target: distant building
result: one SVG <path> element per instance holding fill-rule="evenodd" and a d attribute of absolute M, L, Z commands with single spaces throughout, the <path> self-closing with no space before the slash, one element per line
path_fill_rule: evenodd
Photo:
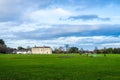
<path fill-rule="evenodd" d="M 31 54 L 31 51 L 29 50 L 14 50 L 13 53 L 16 54 Z"/>
<path fill-rule="evenodd" d="M 52 54 L 52 48 L 50 47 L 44 46 L 42 47 L 33 47 L 31 50 L 32 54 Z"/>
<path fill-rule="evenodd" d="M 23 50 L 15 52 L 18 54 L 31 54 L 31 51 L 24 51 L 26 50 L 22 51 Z"/>

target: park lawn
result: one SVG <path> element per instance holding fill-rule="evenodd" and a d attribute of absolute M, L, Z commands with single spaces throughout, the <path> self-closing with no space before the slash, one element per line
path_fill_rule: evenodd
<path fill-rule="evenodd" d="M 120 80 L 120 55 L 118 54 L 109 54 L 105 57 L 104 58 L 103 54 L 97 55 L 94 57 L 93 58 L 91 54 L 90 56 L 75 54 L 61 54 L 43 55 L 26 55 L 8 54 L 0 54 L 0 80 Z"/>

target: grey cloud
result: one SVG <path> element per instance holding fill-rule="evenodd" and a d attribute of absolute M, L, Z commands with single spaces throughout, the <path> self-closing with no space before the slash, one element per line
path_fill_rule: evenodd
<path fill-rule="evenodd" d="M 0 0 L 0 22 L 16 21 L 20 21 L 22 16 L 23 16 L 24 13 L 31 10 L 37 10 L 35 9 L 45 8 L 45 6 L 44 5 L 48 3 L 46 2 L 44 2 L 44 0 L 43 1 L 41 0 L 40 1 L 40 2 L 37 3 L 37 1 L 27 0 Z"/>
<path fill-rule="evenodd" d="M 25 39 L 40 40 L 52 39 L 62 37 L 76 36 L 80 37 L 78 36 L 104 36 L 102 35 L 107 36 L 119 36 L 120 32 L 119 29 L 120 31 L 120 25 L 101 25 L 103 24 L 99 25 L 72 25 L 64 24 L 48 25 L 52 27 L 48 27 L 44 28 L 45 25 L 30 25 L 30 24 L 27 26 L 15 24 L 12 25 L 8 24 L 10 25 L 4 24 L 6 25 L 1 25 L 2 26 L 1 29 L 2 29 L 0 33 L 1 36 L 2 34 L 1 38 L 5 38 L 6 39 L 11 37 L 12 39 L 15 38 L 19 40 L 20 39 Z M 7 27 L 5 27 L 3 26 L 5 26 Z M 32 27 L 33 26 L 35 27 Z"/>
<path fill-rule="evenodd" d="M 71 16 L 67 19 L 74 20 L 81 20 L 85 21 L 92 20 L 96 20 L 109 21 L 111 19 L 109 18 L 104 18 L 100 17 L 97 15 L 80 15 L 76 16 Z"/>
<path fill-rule="evenodd" d="M 25 39 L 40 40 L 44 40 L 57 38 L 62 37 L 76 36 L 80 37 L 78 36 L 119 36 L 120 32 L 119 33 L 120 27 L 120 25 L 70 25 L 65 24 L 61 25 L 50 25 L 53 27 L 47 28 L 40 28 L 39 30 L 39 28 L 33 31 L 21 32 L 16 32 L 15 35 L 19 37 L 21 40 L 22 38 Z"/>

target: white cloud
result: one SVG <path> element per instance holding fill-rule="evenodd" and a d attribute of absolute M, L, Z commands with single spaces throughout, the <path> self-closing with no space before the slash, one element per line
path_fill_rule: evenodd
<path fill-rule="evenodd" d="M 0 35 L 0 37 L 9 39 L 13 39 L 17 38 L 17 36 L 13 34 L 4 34 Z"/>
<path fill-rule="evenodd" d="M 120 46 L 120 42 L 116 43 L 106 43 L 101 45 L 101 47 L 105 47 L 112 48 L 119 48 Z"/>
<path fill-rule="evenodd" d="M 51 11 L 53 12 L 51 13 L 62 16 L 67 16 L 72 15 L 72 13 L 68 11 L 61 8 L 57 8 Z"/>
<path fill-rule="evenodd" d="M 17 23 L 19 24 L 12 22 L 1 22 L 0 24 L 0 28 L 2 31 L 0 33 L 4 33 L 11 32 L 13 33 L 16 32 L 20 33 L 18 32 L 25 32 L 34 31 L 40 29 L 46 29 L 52 27 L 46 24 L 32 23 L 25 23 L 21 24 Z"/>
<path fill-rule="evenodd" d="M 73 13 L 69 11 L 62 8 L 54 8 L 52 9 L 43 9 L 37 10 L 29 11 L 25 13 L 23 18 L 27 19 L 25 20 L 30 20 L 34 22 L 37 22 L 51 24 L 55 24 L 60 22 L 60 18 L 62 17 L 66 17 L 72 15 Z"/>
<path fill-rule="evenodd" d="M 70 25 L 62 24 L 64 25 L 60 24 L 62 25 L 54 25 L 48 30 L 52 31 L 49 33 L 48 31 L 48 34 L 55 35 L 67 34 L 67 33 L 71 34 L 74 33 L 80 33 L 88 31 L 98 30 L 99 28 L 99 26 L 91 25 Z"/>

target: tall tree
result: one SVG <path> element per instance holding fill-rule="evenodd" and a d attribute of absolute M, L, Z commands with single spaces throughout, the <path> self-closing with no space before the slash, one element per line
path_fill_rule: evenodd
<path fill-rule="evenodd" d="M 16 49 L 21 50 L 23 50 L 26 49 L 20 46 Z"/>
<path fill-rule="evenodd" d="M 5 43 L 3 39 L 0 39 L 0 43 L 1 45 L 5 45 Z"/>
<path fill-rule="evenodd" d="M 7 48 L 5 43 L 3 39 L 0 39 L 0 53 L 6 53 L 7 52 Z"/>
<path fill-rule="evenodd" d="M 78 53 L 79 51 L 80 50 L 76 47 L 71 47 L 68 52 L 71 53 Z"/>
<path fill-rule="evenodd" d="M 65 44 L 66 52 L 68 52 L 69 48 L 69 44 Z"/>
<path fill-rule="evenodd" d="M 94 53 L 99 53 L 99 49 L 96 47 L 95 46 Z"/>
<path fill-rule="evenodd" d="M 83 54 L 84 52 L 83 48 L 80 49 L 80 54 Z"/>

